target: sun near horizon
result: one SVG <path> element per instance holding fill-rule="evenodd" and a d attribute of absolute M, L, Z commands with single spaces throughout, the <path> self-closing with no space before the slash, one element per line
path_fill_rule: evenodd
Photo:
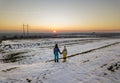
<path fill-rule="evenodd" d="M 116 31 L 120 32 L 120 0 L 18 0 L 0 0 L 0 32 L 22 32 L 23 30 L 23 24 L 27 25 L 28 23 L 29 27 L 29 31 L 32 32 L 51 32 L 56 33 L 56 31 L 59 32 L 82 32 L 101 31 L 99 32 L 108 31 Z M 26 25 L 24 28 L 26 29 Z"/>
<path fill-rule="evenodd" d="M 53 33 L 57 33 L 56 30 L 53 30 Z"/>

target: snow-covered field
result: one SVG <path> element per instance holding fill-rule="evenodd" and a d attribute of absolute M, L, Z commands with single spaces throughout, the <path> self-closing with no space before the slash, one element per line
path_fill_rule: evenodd
<path fill-rule="evenodd" d="M 44 39 L 14 40 L 10 40 L 4 41 L 1 43 L 0 50 L 0 83 L 120 83 L 120 39 L 100 38 L 64 38 L 56 39 L 58 38 L 55 38 L 51 39 Z M 63 62 L 62 63 L 63 59 L 60 59 L 59 63 L 55 63 L 53 60 L 54 56 L 53 53 L 54 43 L 58 43 L 60 49 L 62 52 L 63 47 L 66 46 L 68 51 L 68 55 L 67 62 Z M 60 58 L 62 58 L 62 55 L 59 55 Z"/>

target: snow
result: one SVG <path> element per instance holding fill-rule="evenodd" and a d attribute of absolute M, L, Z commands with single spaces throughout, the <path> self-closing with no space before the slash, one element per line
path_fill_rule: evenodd
<path fill-rule="evenodd" d="M 0 65 L 0 83 L 25 83 L 29 82 L 34 83 L 120 83 L 120 69 L 117 69 L 113 72 L 108 70 L 107 68 L 111 66 L 111 65 L 120 61 L 120 39 L 97 38 L 67 38 L 59 39 L 53 38 L 55 39 L 50 39 L 22 40 L 9 40 L 1 42 L 5 44 L 9 44 L 13 47 L 10 49 L 11 48 L 6 48 L 0 47 L 4 50 L 0 52 L 0 60 L 4 59 L 3 55 L 4 56 L 15 53 L 21 53 L 17 56 L 24 56 L 26 57 L 21 60 L 13 63 L 11 62 L 7 63 L 1 62 Z M 71 57 L 67 58 L 67 62 L 62 62 L 62 59 L 60 59 L 59 63 L 57 63 L 48 60 L 53 60 L 53 47 L 56 42 L 57 42 L 60 48 L 61 51 L 66 44 L 68 52 L 68 56 L 70 56 L 76 54 L 78 55 Z M 81 54 L 78 54 L 86 51 L 91 50 L 91 49 L 95 49 L 96 50 L 87 53 Z M 41 43 L 37 47 L 36 43 Z M 18 47 L 19 43 L 21 46 Z M 31 46 L 26 46 L 29 44 Z M 99 47 L 104 47 L 103 49 Z M 23 54 L 20 52 L 25 52 Z M 16 46 L 13 45 L 16 44 Z M 105 47 L 103 46 L 108 46 L 106 47 Z M 62 57 L 62 55 L 59 56 Z M 111 45 L 109 46 L 106 45 Z"/>

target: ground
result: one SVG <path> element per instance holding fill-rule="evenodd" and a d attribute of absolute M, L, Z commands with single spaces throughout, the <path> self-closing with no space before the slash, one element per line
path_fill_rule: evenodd
<path fill-rule="evenodd" d="M 66 38 L 64 39 L 49 39 L 29 40 L 11 40 L 3 41 L 2 44 L 0 52 L 0 62 L 1 60 L 0 67 L 0 83 L 120 83 L 120 50 L 119 52 L 120 46 L 120 39 L 96 38 Z M 64 60 L 62 59 L 57 63 L 56 64 L 53 60 L 53 48 L 55 43 L 59 43 L 60 50 L 62 50 L 64 45 L 66 45 L 67 46 L 68 54 L 67 62 L 61 62 Z M 4 48 L 4 44 L 5 45 L 7 44 L 11 45 L 11 48 L 7 47 Z M 60 58 L 62 58 L 62 55 L 60 55 Z"/>

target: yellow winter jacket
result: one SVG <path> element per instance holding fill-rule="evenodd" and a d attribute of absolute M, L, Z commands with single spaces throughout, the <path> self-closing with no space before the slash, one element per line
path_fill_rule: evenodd
<path fill-rule="evenodd" d="M 67 49 L 63 49 L 62 54 L 63 54 L 63 58 L 66 58 L 67 56 Z"/>

